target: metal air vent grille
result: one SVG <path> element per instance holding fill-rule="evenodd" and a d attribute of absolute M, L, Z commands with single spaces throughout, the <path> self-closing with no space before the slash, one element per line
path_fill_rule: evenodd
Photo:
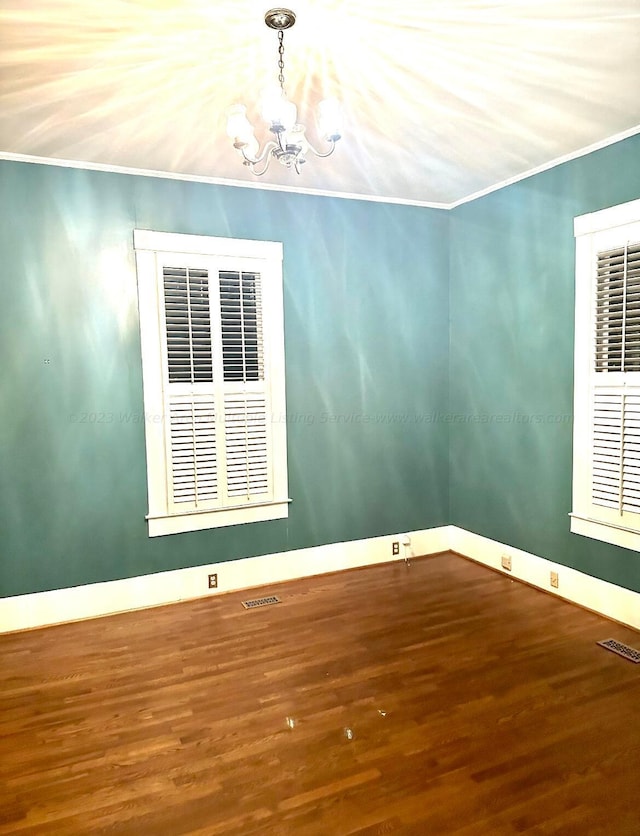
<path fill-rule="evenodd" d="M 242 602 L 242 606 L 246 609 L 251 609 L 270 605 L 282 602 L 277 596 L 269 596 L 261 598 L 245 601 Z"/>
<path fill-rule="evenodd" d="M 640 663 L 640 651 L 613 639 L 609 639 L 603 641 L 597 642 L 597 644 L 635 663 Z"/>

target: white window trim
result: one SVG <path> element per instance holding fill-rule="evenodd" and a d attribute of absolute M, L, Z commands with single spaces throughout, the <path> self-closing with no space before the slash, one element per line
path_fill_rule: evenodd
<path fill-rule="evenodd" d="M 637 235 L 640 228 L 640 199 L 574 218 L 574 233 L 576 240 L 576 277 L 574 384 L 573 494 L 573 502 L 570 526 L 571 532 L 640 552 L 640 518 L 635 525 L 634 517 L 640 515 L 627 515 L 632 521 L 631 525 L 625 520 L 616 517 L 616 513 L 593 504 L 591 500 L 591 453 L 593 445 L 593 432 L 591 412 L 592 388 L 596 374 L 593 370 L 594 311 L 593 272 L 598 252 L 621 245 L 629 234 Z M 636 393 L 640 384 L 640 372 L 607 374 L 607 379 Z"/>
<path fill-rule="evenodd" d="M 134 240 L 138 279 L 139 307 L 143 370 L 143 383 L 149 512 L 147 516 L 150 537 L 255 522 L 287 518 L 289 506 L 286 449 L 286 423 L 272 420 L 273 415 L 286 415 L 284 377 L 284 343 L 282 269 L 283 248 L 281 243 L 160 232 L 135 229 Z M 168 466 L 166 444 L 164 378 L 161 351 L 163 335 L 163 316 L 157 281 L 158 255 L 168 253 L 189 262 L 210 259 L 230 259 L 250 266 L 259 260 L 263 281 L 269 285 L 263 301 L 265 326 L 270 332 L 265 344 L 265 359 L 270 399 L 270 412 L 267 416 L 271 443 L 273 489 L 272 500 L 205 510 L 168 511 Z"/>

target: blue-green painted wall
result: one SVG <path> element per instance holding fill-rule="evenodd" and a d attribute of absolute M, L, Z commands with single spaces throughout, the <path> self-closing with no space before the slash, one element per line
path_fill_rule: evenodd
<path fill-rule="evenodd" d="M 574 325 L 574 217 L 640 197 L 640 136 L 635 136 L 459 207 L 451 212 L 450 242 L 451 380 L 451 523 L 640 592 L 640 554 L 568 533 L 571 505 L 573 345 Z"/>
<path fill-rule="evenodd" d="M 448 214 L 438 211 L 3 161 L 0 165 L 2 303 L 0 307 L 0 596 L 46 590 L 448 523 L 448 425 L 432 418 L 448 408 Z M 288 520 L 149 539 L 144 516 L 147 511 L 141 366 L 132 231 L 137 228 L 284 242 L 285 310 L 290 494 L 293 499 Z"/>
<path fill-rule="evenodd" d="M 640 135 L 488 195 L 450 212 L 8 162 L 0 163 L 2 304 L 0 308 L 0 445 L 0 597 L 452 523 L 631 589 L 640 590 L 640 556 L 570 533 L 573 353 L 574 216 L 640 197 Z M 290 494 L 293 498 L 289 520 L 151 539 L 146 534 L 146 488 L 140 351 L 132 230 L 138 228 L 283 241 L 284 252 Z"/>

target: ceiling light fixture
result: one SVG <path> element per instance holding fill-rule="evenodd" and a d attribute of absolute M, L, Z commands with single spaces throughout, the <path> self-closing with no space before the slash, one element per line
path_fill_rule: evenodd
<path fill-rule="evenodd" d="M 262 105 L 262 114 L 275 138 L 267 142 L 261 152 L 252 126 L 246 115 L 246 106 L 239 104 L 232 106 L 228 112 L 227 133 L 233 140 L 234 146 L 242 156 L 244 165 L 248 166 L 256 176 L 263 176 L 273 158 L 286 168 L 294 168 L 298 175 L 309 151 L 318 157 L 326 157 L 332 154 L 340 137 L 340 105 L 335 98 L 326 99 L 318 105 L 318 126 L 320 135 L 330 146 L 327 152 L 317 151 L 309 142 L 305 135 L 305 126 L 297 122 L 297 109 L 295 104 L 287 99 L 284 82 L 284 31 L 294 25 L 296 17 L 293 11 L 283 8 L 268 10 L 265 16 L 265 24 L 278 32 L 278 86 L 267 90 Z M 259 171 L 258 168 L 264 161 L 264 165 Z"/>

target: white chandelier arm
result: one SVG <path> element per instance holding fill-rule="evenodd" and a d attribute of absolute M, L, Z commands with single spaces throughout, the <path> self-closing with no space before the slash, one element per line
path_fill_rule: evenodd
<path fill-rule="evenodd" d="M 248 156 L 245 152 L 244 147 L 240 148 L 246 165 L 250 166 L 253 174 L 257 176 L 262 176 L 268 169 L 272 156 L 271 152 L 279 146 L 275 141 L 268 141 L 260 154 L 254 159 Z M 254 167 L 266 159 L 266 161 L 263 169 L 258 172 Z"/>
<path fill-rule="evenodd" d="M 315 156 L 320 157 L 326 157 L 330 156 L 334 152 L 336 145 L 336 139 L 329 139 L 327 140 L 330 144 L 330 150 L 327 152 L 319 152 L 307 141 L 308 148 Z"/>

